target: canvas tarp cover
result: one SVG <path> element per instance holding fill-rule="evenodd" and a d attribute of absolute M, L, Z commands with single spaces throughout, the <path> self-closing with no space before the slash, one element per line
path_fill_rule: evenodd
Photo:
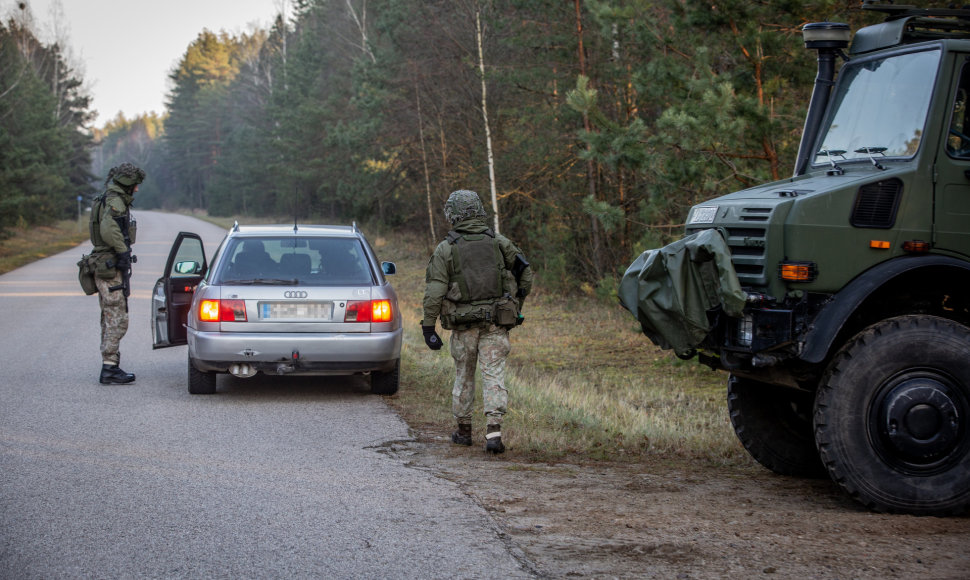
<path fill-rule="evenodd" d="M 661 249 L 646 251 L 637 258 L 626 271 L 617 292 L 622 305 L 633 313 L 641 324 L 644 333 L 661 348 L 674 350 L 678 355 L 687 356 L 701 343 L 711 330 L 707 311 L 720 305 L 725 314 L 734 317 L 741 316 L 746 296 L 740 285 L 731 260 L 730 250 L 720 233 L 714 229 L 707 229 L 690 235 Z"/>

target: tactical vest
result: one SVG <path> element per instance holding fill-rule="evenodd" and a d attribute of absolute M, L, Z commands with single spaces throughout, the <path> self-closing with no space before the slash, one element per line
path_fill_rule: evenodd
<path fill-rule="evenodd" d="M 498 243 L 492 230 L 488 229 L 482 234 L 461 234 L 455 231 L 450 231 L 445 238 L 452 246 L 452 269 L 461 294 L 460 303 L 479 303 L 500 298 L 504 293 L 502 273 L 504 269 L 504 258 Z"/>
<path fill-rule="evenodd" d="M 89 225 L 89 235 L 92 243 L 96 248 L 103 247 L 107 245 L 101 236 L 100 229 L 101 215 L 104 208 L 108 192 L 104 192 L 95 198 L 91 213 Z M 135 238 L 137 229 L 137 225 L 133 217 L 131 216 L 130 209 L 126 209 L 125 214 L 114 218 L 120 229 L 124 238 L 125 242 L 129 249 L 135 242 Z"/>

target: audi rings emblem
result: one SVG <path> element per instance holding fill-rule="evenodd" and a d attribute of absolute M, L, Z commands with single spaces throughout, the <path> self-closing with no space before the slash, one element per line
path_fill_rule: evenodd
<path fill-rule="evenodd" d="M 287 291 L 283 293 L 285 298 L 307 298 L 308 294 L 307 291 Z"/>

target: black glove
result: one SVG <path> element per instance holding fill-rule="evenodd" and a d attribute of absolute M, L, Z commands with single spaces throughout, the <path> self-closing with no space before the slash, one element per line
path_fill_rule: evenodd
<path fill-rule="evenodd" d="M 118 270 L 123 271 L 130 269 L 132 261 L 131 250 L 124 252 L 116 253 L 115 260 L 115 266 Z"/>
<path fill-rule="evenodd" d="M 442 346 L 442 340 L 435 330 L 435 326 L 426 326 L 422 325 L 422 330 L 426 344 L 432 350 L 439 350 Z"/>

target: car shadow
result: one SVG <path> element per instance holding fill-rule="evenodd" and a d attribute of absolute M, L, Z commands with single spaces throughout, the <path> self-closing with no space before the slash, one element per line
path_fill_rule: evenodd
<path fill-rule="evenodd" d="M 283 376 L 259 374 L 250 378 L 239 378 L 224 373 L 217 376 L 217 397 L 249 398 L 254 400 L 307 399 L 319 400 L 334 399 L 345 399 L 348 395 L 359 396 L 371 396 L 369 376 L 358 375 L 346 376 Z"/>

